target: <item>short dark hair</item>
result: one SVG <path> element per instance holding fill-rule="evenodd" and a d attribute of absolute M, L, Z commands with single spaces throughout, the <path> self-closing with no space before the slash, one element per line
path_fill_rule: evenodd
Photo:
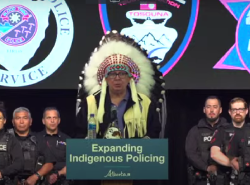
<path fill-rule="evenodd" d="M 0 111 L 5 119 L 6 119 L 7 116 L 5 107 L 4 102 L 0 101 Z"/>
<path fill-rule="evenodd" d="M 52 110 L 56 111 L 59 118 L 60 118 L 60 114 L 57 108 L 55 107 L 46 107 L 43 112 L 43 118 L 45 118 L 45 115 L 47 111 L 51 111 Z"/>
<path fill-rule="evenodd" d="M 219 103 L 219 106 L 221 106 L 221 100 L 216 96 L 208 96 L 205 101 L 205 105 L 204 103 L 205 107 L 206 105 L 207 100 L 212 99 L 217 99 Z"/>
<path fill-rule="evenodd" d="M 242 102 L 244 104 L 244 108 L 247 109 L 248 108 L 248 104 L 247 103 L 244 99 L 239 97 L 236 97 L 232 99 L 229 103 L 229 109 L 231 109 L 231 105 L 236 102 Z"/>

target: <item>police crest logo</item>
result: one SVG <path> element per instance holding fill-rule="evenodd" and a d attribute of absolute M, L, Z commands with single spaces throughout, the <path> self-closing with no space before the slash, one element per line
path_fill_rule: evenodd
<path fill-rule="evenodd" d="M 164 76 L 173 68 L 180 59 L 186 50 L 192 38 L 196 25 L 199 7 L 199 0 L 163 0 L 147 1 L 143 2 L 138 0 L 121 0 L 120 3 L 112 4 L 99 4 L 99 9 L 100 17 L 104 33 L 113 29 L 118 30 L 122 33 L 132 38 L 148 51 L 148 57 L 156 59 L 153 61 L 160 65 L 162 69 L 160 69 Z"/>
<path fill-rule="evenodd" d="M 36 17 L 33 12 L 26 7 L 19 5 L 14 5 L 6 7 L 0 11 L 0 15 L 1 19 L 0 18 L 1 29 L 0 27 L 1 33 L 1 38 L 0 38 L 2 42 L 8 45 L 15 46 L 23 45 L 33 38 L 36 33 L 37 29 L 37 21 Z"/>
<path fill-rule="evenodd" d="M 69 53 L 73 39 L 73 22 L 69 8 L 64 0 L 56 0 L 52 1 L 46 0 L 43 1 L 39 0 L 35 1 L 29 0 L 22 1 L 18 0 L 0 1 L 0 58 L 0 86 L 17 87 L 28 86 L 39 82 L 45 79 L 54 73 L 62 64 Z M 53 48 L 47 56 L 42 61 L 38 61 L 37 65 L 26 68 L 30 60 L 34 57 L 42 42 L 46 37 L 45 33 L 50 24 L 49 18 L 51 14 L 54 14 L 57 30 L 55 42 Z"/>
<path fill-rule="evenodd" d="M 250 39 L 249 35 L 250 29 L 250 0 L 220 0 L 220 1 L 224 6 L 231 14 L 233 19 L 237 20 L 238 23 L 237 23 L 235 35 L 235 43 L 232 43 L 232 46 L 218 62 L 213 68 L 215 69 L 246 70 L 250 73 L 250 58 L 249 54 L 250 48 Z"/>

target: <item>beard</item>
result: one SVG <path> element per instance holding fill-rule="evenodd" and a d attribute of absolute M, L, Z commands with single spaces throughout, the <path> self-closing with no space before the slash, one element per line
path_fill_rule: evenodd
<path fill-rule="evenodd" d="M 206 119 L 209 123 L 213 123 L 217 121 L 219 117 L 219 116 L 215 117 L 210 117 L 212 118 L 206 117 Z"/>
<path fill-rule="evenodd" d="M 239 125 L 243 122 L 244 122 L 245 117 L 244 119 L 241 115 L 235 115 L 232 119 L 235 124 Z"/>

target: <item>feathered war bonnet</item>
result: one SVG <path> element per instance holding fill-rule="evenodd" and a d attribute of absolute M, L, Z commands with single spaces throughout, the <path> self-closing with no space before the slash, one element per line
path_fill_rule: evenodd
<path fill-rule="evenodd" d="M 105 78 L 106 78 L 108 73 L 112 71 L 120 70 L 126 71 L 131 78 L 129 85 L 130 86 L 132 99 L 135 103 L 133 108 L 135 123 L 134 127 L 137 129 L 141 127 L 140 122 L 141 112 L 137 93 L 141 93 L 149 97 L 153 101 L 157 102 L 157 111 L 160 112 L 160 106 L 159 104 L 163 102 L 163 95 L 165 94 L 164 87 L 165 84 L 163 79 L 162 74 L 159 70 L 160 66 L 156 66 L 152 59 L 149 59 L 146 51 L 131 38 L 120 34 L 116 30 L 111 32 L 107 32 L 100 42 L 98 47 L 93 52 L 87 64 L 85 64 L 84 69 L 79 77 L 79 83 L 77 99 L 77 113 L 80 108 L 79 106 L 82 99 L 89 95 L 93 94 L 99 91 L 101 91 L 100 99 L 98 108 L 97 119 L 99 123 L 103 123 L 104 107 L 107 85 Z"/>

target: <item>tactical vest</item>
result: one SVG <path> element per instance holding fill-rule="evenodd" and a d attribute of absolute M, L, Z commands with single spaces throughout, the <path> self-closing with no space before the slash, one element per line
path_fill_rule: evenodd
<path fill-rule="evenodd" d="M 24 174 L 28 173 L 28 174 L 36 172 L 35 171 L 35 169 L 37 161 L 38 154 L 37 147 L 37 143 L 36 136 L 31 136 L 23 140 L 19 140 L 19 142 L 21 146 L 24 158 L 24 171 L 23 169 Z M 9 129 L 8 132 L 15 135 L 13 129 Z"/>
<path fill-rule="evenodd" d="M 240 154 L 240 155 L 243 159 L 243 162 L 246 163 L 250 163 L 250 127 L 248 126 L 247 126 L 243 128 L 244 130 L 244 134 L 243 139 L 244 137 L 244 142 L 240 142 L 240 145 L 242 146 L 240 146 L 242 150 Z"/>
<path fill-rule="evenodd" d="M 199 128 L 198 126 L 199 133 L 200 131 L 200 136 L 198 140 L 198 147 L 202 160 L 207 163 L 209 159 L 210 151 L 210 149 L 209 151 L 211 145 L 210 143 L 212 139 L 214 131 L 213 133 L 213 131 L 208 129 L 209 128 L 202 127 L 204 128 Z"/>
<path fill-rule="evenodd" d="M 8 144 L 10 143 L 8 143 L 10 136 L 10 134 L 9 133 L 5 133 L 1 139 L 0 140 L 0 169 L 3 169 L 10 165 L 10 155 L 8 153 Z"/>
<path fill-rule="evenodd" d="M 34 173 L 36 164 L 37 154 L 36 146 L 37 144 L 36 138 L 35 136 L 31 136 L 25 140 L 19 141 L 21 145 L 24 157 L 24 172 L 29 172 Z"/>

